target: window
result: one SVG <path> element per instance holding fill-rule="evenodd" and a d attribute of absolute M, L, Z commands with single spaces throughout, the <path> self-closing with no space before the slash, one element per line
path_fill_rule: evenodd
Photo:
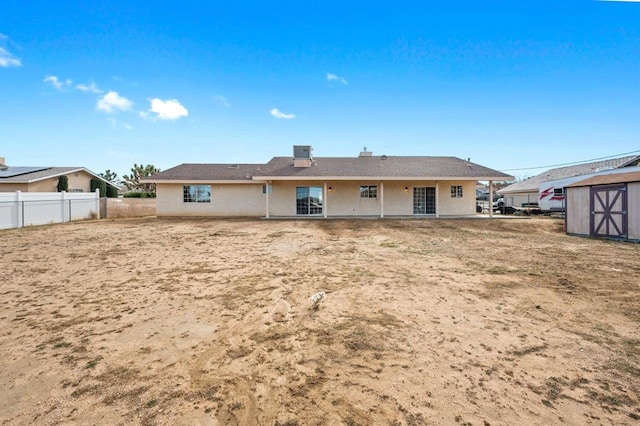
<path fill-rule="evenodd" d="M 211 185 L 188 185 L 183 187 L 183 202 L 188 203 L 211 203 Z"/>
<path fill-rule="evenodd" d="M 463 196 L 463 186 L 459 185 L 454 185 L 456 186 L 451 186 L 451 197 L 454 198 L 462 198 Z"/>
<path fill-rule="evenodd" d="M 272 185 L 268 184 L 269 185 L 262 185 L 262 193 L 265 194 L 267 193 L 267 187 L 268 189 L 268 193 L 271 194 L 272 192 Z"/>
<path fill-rule="evenodd" d="M 361 186 L 360 189 L 360 197 L 363 198 L 377 198 L 377 186 L 375 185 L 369 185 L 365 186 Z"/>
<path fill-rule="evenodd" d="M 557 196 L 561 196 L 565 194 L 564 189 L 565 188 L 554 188 L 554 195 Z"/>

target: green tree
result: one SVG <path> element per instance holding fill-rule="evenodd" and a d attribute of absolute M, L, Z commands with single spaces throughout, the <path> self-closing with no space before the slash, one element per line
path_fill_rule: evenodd
<path fill-rule="evenodd" d="M 155 192 L 155 184 L 139 182 L 142 179 L 151 176 L 160 172 L 160 170 L 154 166 L 149 164 L 145 166 L 134 164 L 134 166 L 131 170 L 131 175 L 123 175 L 123 184 L 130 190 L 149 192 Z"/>
<path fill-rule="evenodd" d="M 61 175 L 58 180 L 57 189 L 58 192 L 67 191 L 68 191 L 68 177 L 65 175 Z"/>
<path fill-rule="evenodd" d="M 106 197 L 107 195 L 107 186 L 106 182 L 100 179 L 94 178 L 90 180 L 90 188 L 93 193 L 96 189 L 100 189 L 99 190 L 100 197 Z"/>
<path fill-rule="evenodd" d="M 117 186 L 120 182 L 120 180 L 117 174 L 118 173 L 113 172 L 109 169 L 108 169 L 103 173 L 99 173 L 99 176 Z"/>

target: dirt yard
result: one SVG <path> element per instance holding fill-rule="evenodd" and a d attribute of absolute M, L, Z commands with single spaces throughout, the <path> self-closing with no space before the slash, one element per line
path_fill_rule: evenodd
<path fill-rule="evenodd" d="M 42 424 L 277 425 L 544 425 L 557 424 L 578 425 L 637 424 L 640 419 L 640 245 L 569 237 L 562 233 L 562 222 L 550 219 L 300 221 L 232 220 L 167 220 L 147 218 L 86 222 L 0 231 L 0 423 L 10 425 Z M 313 310 L 310 297 L 322 290 L 327 295 Z"/>

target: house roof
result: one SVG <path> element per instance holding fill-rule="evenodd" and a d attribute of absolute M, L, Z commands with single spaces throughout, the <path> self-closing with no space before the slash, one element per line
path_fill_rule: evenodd
<path fill-rule="evenodd" d="M 180 181 L 184 182 L 197 181 L 251 181 L 253 176 L 265 165 L 255 164 L 202 164 L 184 163 L 156 174 L 143 180 L 148 182 L 165 181 Z"/>
<path fill-rule="evenodd" d="M 566 186 L 568 187 L 578 187 L 613 184 L 632 182 L 640 182 L 640 171 L 636 171 L 634 172 L 624 173 L 604 175 L 594 176 Z"/>
<path fill-rule="evenodd" d="M 640 161 L 640 156 L 628 156 L 618 158 L 599 161 L 577 165 L 551 169 L 520 182 L 514 183 L 496 192 L 503 194 L 533 192 L 537 193 L 540 186 L 543 182 L 588 174 L 596 172 L 600 169 L 609 168 L 619 168 L 634 165 Z"/>
<path fill-rule="evenodd" d="M 494 180 L 505 180 L 513 178 L 506 174 L 455 157 L 397 156 L 363 156 L 359 157 L 318 157 L 313 159 L 310 167 L 294 167 L 292 157 L 275 157 L 266 164 L 261 165 L 257 164 L 182 164 L 145 179 L 149 182 L 170 181 L 233 181 L 262 180 L 311 180 L 319 178 L 341 180 L 368 178 L 389 179 L 421 179 Z"/>
<path fill-rule="evenodd" d="M 27 184 L 76 172 L 83 171 L 95 177 L 95 178 L 103 180 L 107 184 L 115 187 L 115 185 L 98 175 L 83 167 L 6 167 L 0 175 L 0 184 L 7 183 L 16 184 L 14 183 Z"/>
<path fill-rule="evenodd" d="M 492 169 L 454 157 L 410 156 L 361 156 L 359 157 L 320 157 L 314 158 L 310 167 L 294 167 L 291 157 L 275 157 L 262 169 L 256 174 L 256 178 L 276 180 L 280 178 L 299 179 L 322 178 L 335 178 L 342 179 L 359 178 L 414 179 L 418 178 L 439 179 L 452 178 L 474 180 L 508 180 L 511 176 Z"/>

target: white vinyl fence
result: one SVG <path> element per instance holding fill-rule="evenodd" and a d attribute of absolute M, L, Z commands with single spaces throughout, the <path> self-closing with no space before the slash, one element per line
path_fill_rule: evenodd
<path fill-rule="evenodd" d="M 27 226 L 66 222 L 100 217 L 100 206 L 99 189 L 92 193 L 43 192 L 24 192 L 18 191 L 10 193 L 0 193 L 0 229 L 17 228 Z"/>

